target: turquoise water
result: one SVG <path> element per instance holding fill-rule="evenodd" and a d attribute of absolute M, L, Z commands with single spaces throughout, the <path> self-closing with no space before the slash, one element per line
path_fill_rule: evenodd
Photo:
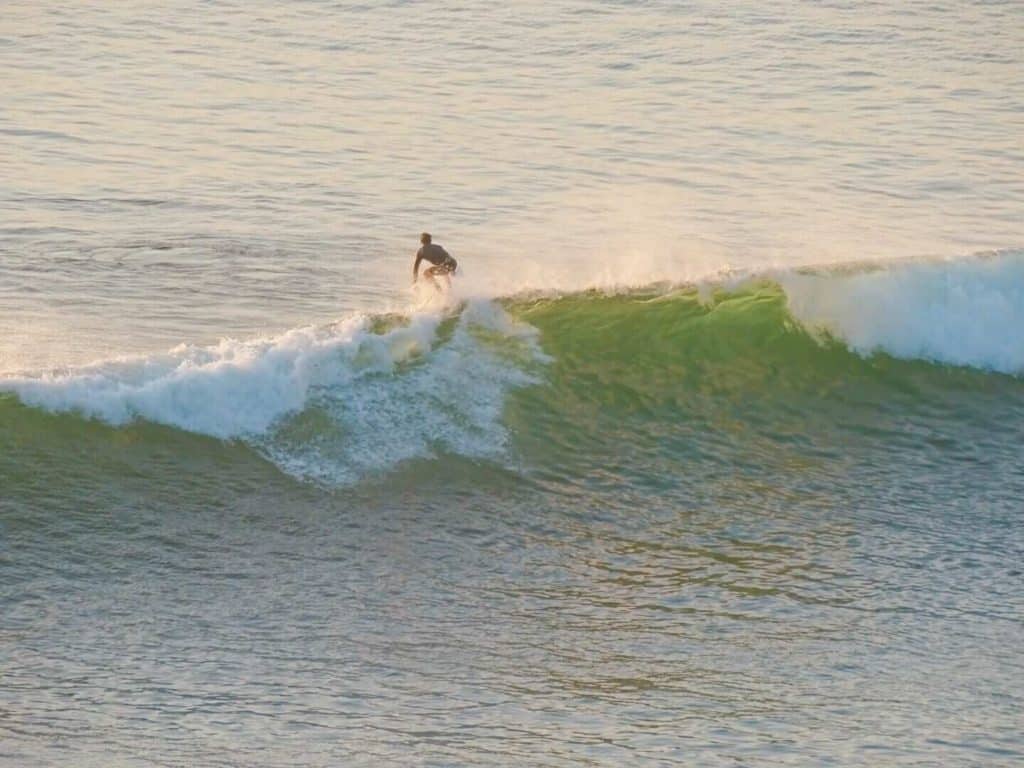
<path fill-rule="evenodd" d="M 6 74 L 0 130 L 0 396 L 0 764 L 16 766 L 569 765 L 1017 765 L 1023 757 L 1024 623 L 1024 299 L 1021 12 L 1017 4 L 801 4 L 601 3 L 491 4 L 182 3 L 7 7 L 0 22 L 0 71 Z M 407 291 L 412 253 L 424 228 L 456 255 L 463 271 L 447 298 Z"/>

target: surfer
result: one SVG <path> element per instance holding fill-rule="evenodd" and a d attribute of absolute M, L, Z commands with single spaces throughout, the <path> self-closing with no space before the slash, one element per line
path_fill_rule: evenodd
<path fill-rule="evenodd" d="M 432 243 L 432 236 L 428 233 L 421 233 L 420 240 L 422 246 L 417 252 L 414 267 L 414 283 L 418 281 L 420 264 L 424 259 L 434 265 L 424 270 L 424 276 L 431 282 L 435 289 L 440 290 L 436 277 L 441 276 L 445 279 L 447 288 L 451 286 L 450 275 L 454 274 L 457 268 L 457 262 L 444 248 L 439 245 Z"/>

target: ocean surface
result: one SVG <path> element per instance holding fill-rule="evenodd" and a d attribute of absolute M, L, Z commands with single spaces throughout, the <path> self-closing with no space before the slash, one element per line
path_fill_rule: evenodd
<path fill-rule="evenodd" d="M 446 2 L 14 2 L 0 8 L 0 766 L 40 766 L 1018 766 L 1024 761 L 1024 4 L 1020 2 Z M 410 289 L 412 256 L 425 229 L 461 263 L 450 293 Z"/>

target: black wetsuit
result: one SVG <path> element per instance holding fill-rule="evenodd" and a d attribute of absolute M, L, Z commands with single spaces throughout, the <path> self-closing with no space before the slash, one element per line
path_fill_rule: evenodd
<path fill-rule="evenodd" d="M 436 274 L 451 274 L 455 272 L 457 268 L 457 262 L 444 248 L 439 245 L 431 243 L 422 246 L 417 253 L 416 260 L 416 268 L 421 260 L 425 260 L 434 265 Z"/>

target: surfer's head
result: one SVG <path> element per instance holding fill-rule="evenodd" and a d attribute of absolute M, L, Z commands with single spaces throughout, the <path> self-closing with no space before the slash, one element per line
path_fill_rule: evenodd
<path fill-rule="evenodd" d="M 425 232 L 420 235 L 420 240 L 421 244 L 426 245 L 432 243 L 432 236 L 428 233 Z"/>

